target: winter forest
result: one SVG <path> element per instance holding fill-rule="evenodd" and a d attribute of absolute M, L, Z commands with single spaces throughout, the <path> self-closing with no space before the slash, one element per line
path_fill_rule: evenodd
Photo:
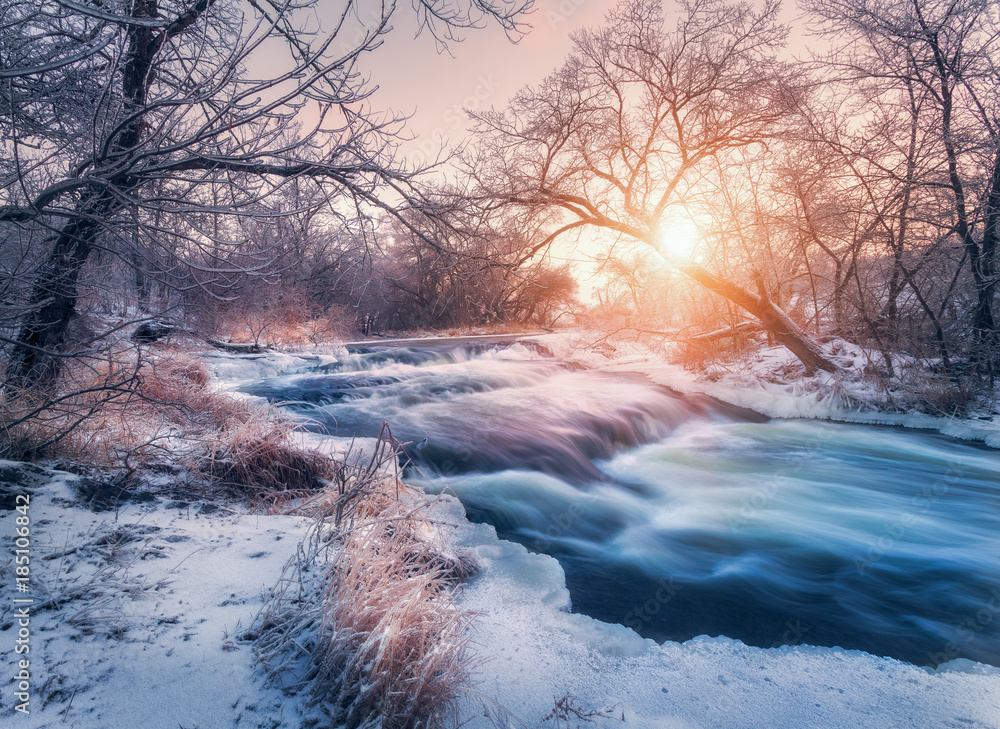
<path fill-rule="evenodd" d="M 131 727 L 133 677 L 174 664 L 139 652 L 141 642 L 183 640 L 178 655 L 202 669 L 207 703 L 179 709 L 166 688 L 149 687 L 155 726 L 510 727 L 639 726 L 1000 726 L 1000 579 L 996 563 L 1000 347 L 1000 4 L 986 0 L 609 0 L 0 0 L 0 460 L 3 540 L 30 539 L 32 552 L 0 554 L 8 588 L 32 595 L 32 622 L 55 632 L 19 665 L 13 607 L 0 608 L 0 647 L 13 682 L 0 704 L 22 726 Z M 560 37 L 569 51 L 511 91 L 464 109 L 449 139 L 418 134 L 384 70 L 412 66 L 428 104 L 450 84 L 390 43 L 411 34 L 456 60 L 487 37 L 502 39 L 500 69 L 539 33 Z M 258 562 L 179 521 L 182 508 L 264 545 L 263 524 L 290 539 Z M 108 705 L 66 665 L 96 666 L 84 646 L 99 639 L 116 643 Z M 217 594 L 194 587 L 204 570 L 245 575 Z M 216 611 L 204 628 L 180 628 L 195 610 Z M 165 597 L 173 581 L 187 608 Z M 211 642 L 212 660 L 190 652 Z"/>
<path fill-rule="evenodd" d="M 244 6 L 218 1 L 172 7 L 140 2 L 98 9 L 76 4 L 11 5 L 4 13 L 3 339 L 7 388 L 53 388 L 65 361 L 99 355 L 111 329 L 88 313 L 139 321 L 164 316 L 186 328 L 259 342 L 296 326 L 320 332 L 549 324 L 556 319 L 660 331 L 762 330 L 793 350 L 808 369 L 836 367 L 817 347 L 821 338 L 837 334 L 873 350 L 872 370 L 890 377 L 912 360 L 929 365 L 962 402 L 992 381 L 997 365 L 997 245 L 1000 199 L 995 8 L 992 3 L 810 2 L 804 5 L 811 52 L 804 59 L 786 56 L 778 4 L 686 3 L 665 13 L 659 2 L 625 3 L 612 9 L 605 24 L 576 34 L 573 54 L 538 85 L 520 90 L 506 107 L 477 112 L 468 141 L 418 169 L 397 152 L 406 120 L 374 107 L 356 64 L 391 29 L 389 12 L 372 28 L 353 4 L 311 28 L 308 5 Z M 431 3 L 416 8 L 424 27 L 445 43 L 462 29 L 498 22 L 513 37 L 529 31 L 529 8 L 499 2 L 444 10 Z M 568 267 L 545 257 L 558 239 L 596 233 L 601 291 L 589 301 Z"/>

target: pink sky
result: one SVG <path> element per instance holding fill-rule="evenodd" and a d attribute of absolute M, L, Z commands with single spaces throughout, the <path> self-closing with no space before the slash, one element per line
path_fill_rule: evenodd
<path fill-rule="evenodd" d="M 445 143 L 457 144 L 465 137 L 468 118 L 462 109 L 504 108 L 509 97 L 528 84 L 536 84 L 557 68 L 572 50 L 571 32 L 600 25 L 617 0 L 536 0 L 536 8 L 528 19 L 532 30 L 515 46 L 497 26 L 464 32 L 464 41 L 449 44 L 450 54 L 437 52 L 434 40 L 427 31 L 415 38 L 416 20 L 407 0 L 400 0 L 391 32 L 385 37 L 383 45 L 361 62 L 372 83 L 380 88 L 369 101 L 375 110 L 389 110 L 410 115 L 406 134 L 415 138 L 402 147 L 411 163 L 431 162 Z M 581 295 L 588 296 L 593 267 L 586 262 L 610 243 L 593 232 L 586 232 L 578 244 L 566 239 L 548 252 L 554 262 L 573 261 L 581 283 Z M 801 25 L 795 22 L 795 2 L 788 2 L 782 14 L 793 27 L 793 42 L 789 50 L 801 49 Z M 665 0 L 668 26 L 674 2 Z"/>
<path fill-rule="evenodd" d="M 462 109 L 504 108 L 509 97 L 528 84 L 538 83 L 558 67 L 572 50 L 571 32 L 600 24 L 616 0 L 536 0 L 536 9 L 528 18 L 532 30 L 515 45 L 495 26 L 465 32 L 463 42 L 449 44 L 450 54 L 437 52 L 433 38 L 425 31 L 415 39 L 416 20 L 407 0 L 400 0 L 392 32 L 387 35 L 383 45 L 362 62 L 372 82 L 380 87 L 369 103 L 376 109 L 388 109 L 411 116 L 406 133 L 415 139 L 404 146 L 408 159 L 417 164 L 432 161 L 444 143 L 456 144 L 465 137 L 468 118 Z M 581 294 L 585 300 L 590 292 L 588 258 L 604 246 L 597 241 L 584 240 L 581 251 L 569 240 L 555 247 L 549 254 L 554 263 L 573 260 L 581 280 Z"/>
<path fill-rule="evenodd" d="M 572 50 L 571 32 L 600 25 L 617 0 L 536 0 L 535 10 L 528 18 L 532 30 L 515 46 L 497 27 L 466 31 L 462 42 L 449 44 L 450 55 L 436 52 L 434 39 L 426 31 L 415 39 L 416 20 L 407 0 L 399 0 L 392 31 L 386 37 L 383 45 L 363 61 L 372 82 L 380 87 L 371 101 L 373 107 L 411 114 L 409 133 L 417 139 L 406 147 L 411 159 L 419 161 L 437 153 L 442 138 L 457 142 L 465 136 L 467 117 L 461 109 L 503 108 L 509 97 L 525 85 L 537 83 L 558 67 Z M 795 2 L 786 2 L 783 15 L 797 30 Z M 666 0 L 665 7 L 669 25 L 673 1 Z M 794 29 L 790 51 L 803 46 L 795 40 Z"/>
<path fill-rule="evenodd" d="M 462 42 L 449 44 L 450 55 L 437 53 L 433 38 L 426 31 L 415 39 L 416 22 L 407 0 L 400 0 L 392 32 L 386 36 L 384 45 L 366 59 L 364 65 L 379 90 L 372 99 L 372 107 L 412 114 L 408 131 L 418 139 L 407 147 L 412 159 L 435 154 L 442 138 L 457 142 L 464 136 L 467 120 L 462 108 L 503 108 L 508 98 L 525 85 L 539 82 L 559 65 L 571 50 L 570 31 L 600 24 L 615 0 L 536 0 L 537 7 L 528 20 L 533 29 L 515 46 L 498 27 L 466 31 Z"/>

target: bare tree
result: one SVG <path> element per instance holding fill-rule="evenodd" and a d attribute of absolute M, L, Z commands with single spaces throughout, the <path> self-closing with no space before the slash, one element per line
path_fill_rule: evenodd
<path fill-rule="evenodd" d="M 80 273 L 97 250 L 135 267 L 158 251 L 186 269 L 194 285 L 223 291 L 236 275 L 261 269 L 271 256 L 264 247 L 237 271 L 231 266 L 232 253 L 247 247 L 232 225 L 219 225 L 219 216 L 280 214 L 268 204 L 287 181 L 305 177 L 321 181 L 327 194 L 359 209 L 394 210 L 380 191 L 393 190 L 393 200 L 407 199 L 413 174 L 396 164 L 394 139 L 403 119 L 373 113 L 366 102 L 369 92 L 358 69 L 359 57 L 378 46 L 396 10 L 395 4 L 343 0 L 337 5 L 277 0 L 80 0 L 42 0 L 33 4 L 3 0 L 0 10 L 0 104 L 4 110 L 0 223 L 32 242 L 38 265 L 17 330 L 3 335 L 9 352 L 5 379 L 12 390 L 52 388 L 71 316 L 78 300 Z M 442 41 L 491 19 L 515 36 L 530 0 L 469 0 L 468 4 L 414 0 L 420 23 Z"/>
<path fill-rule="evenodd" d="M 994 309 L 1000 280 L 998 245 L 1000 235 L 1000 76 L 997 72 L 1000 33 L 995 4 L 981 0 L 911 0 L 889 4 L 867 0 L 810 0 L 805 6 L 825 22 L 824 30 L 838 46 L 851 48 L 822 59 L 827 85 L 837 94 L 854 99 L 859 108 L 852 122 L 855 132 L 841 135 L 836 144 L 846 157 L 869 162 L 868 169 L 856 168 L 858 184 L 868 190 L 873 234 L 885 240 L 894 260 L 886 304 L 887 315 L 895 319 L 899 297 L 908 286 L 931 327 L 947 367 L 950 349 L 971 338 L 970 360 L 990 372 L 996 372 L 1000 331 Z M 949 346 L 945 317 L 967 282 L 971 297 L 960 339 Z"/>
<path fill-rule="evenodd" d="M 495 210 L 474 204 L 464 189 L 442 185 L 432 197 L 425 197 L 425 202 L 434 208 L 431 215 L 426 208 L 417 215 L 405 215 L 391 226 L 391 245 L 387 245 L 379 262 L 386 285 L 386 310 L 382 316 L 403 328 L 524 323 L 534 320 L 546 325 L 548 314 L 558 305 L 570 306 L 576 288 L 565 268 L 553 267 L 546 256 L 533 253 L 521 219 L 512 219 Z"/>
<path fill-rule="evenodd" d="M 552 230 L 537 241 L 534 250 L 542 250 L 559 237 L 584 227 L 594 227 L 657 247 L 658 237 L 676 208 L 694 207 L 702 196 L 726 184 L 730 158 L 774 138 L 794 103 L 796 90 L 786 81 L 794 75 L 775 57 L 787 34 L 777 20 L 778 4 L 770 1 L 758 13 L 747 4 L 713 0 L 684 0 L 674 29 L 666 30 L 660 0 L 629 0 L 615 7 L 603 28 L 575 35 L 575 53 L 537 88 L 525 88 L 514 97 L 508 111 L 476 113 L 479 147 L 467 160 L 486 200 L 552 217 Z M 758 276 L 755 292 L 690 260 L 676 259 L 669 262 L 694 281 L 745 309 L 800 358 L 807 369 L 838 370 L 814 341 L 777 305 Z M 752 274 L 754 261 L 743 266 Z"/>

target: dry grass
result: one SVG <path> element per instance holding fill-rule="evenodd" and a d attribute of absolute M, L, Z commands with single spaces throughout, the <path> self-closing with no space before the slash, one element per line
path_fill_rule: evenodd
<path fill-rule="evenodd" d="M 276 348 L 323 344 L 349 340 L 352 336 L 351 324 L 356 314 L 346 308 L 332 307 L 320 316 L 316 316 L 302 296 L 291 296 L 277 302 L 256 303 L 250 307 L 224 313 L 211 328 L 215 336 L 234 342 L 253 343 L 270 348 Z"/>
<path fill-rule="evenodd" d="M 393 437 L 388 425 L 384 424 L 375 445 L 370 454 L 358 453 L 353 443 L 343 456 L 330 461 L 327 488 L 305 499 L 276 501 L 272 510 L 282 513 L 308 516 L 316 520 L 331 521 L 336 529 L 348 531 L 355 526 L 380 515 L 400 498 L 400 493 L 409 494 L 414 492 L 399 481 L 400 470 L 399 463 L 400 445 Z M 386 482 L 394 484 L 393 490 L 386 487 Z"/>
<path fill-rule="evenodd" d="M 891 379 L 881 372 L 867 373 L 866 378 L 882 393 L 883 401 L 880 405 L 883 409 L 903 412 L 916 411 L 939 417 L 967 417 L 972 409 L 989 405 L 990 388 L 973 378 L 959 377 L 950 377 L 944 373 L 936 371 L 925 363 L 917 362 L 896 362 L 897 376 Z"/>
<path fill-rule="evenodd" d="M 97 362 L 74 362 L 63 379 L 62 399 L 37 406 L 41 410 L 15 427 L 28 447 L 98 469 L 117 469 L 129 475 L 153 464 L 186 459 L 190 471 L 262 505 L 314 516 L 317 524 L 254 625 L 259 657 L 274 677 L 285 675 L 287 668 L 303 668 L 300 683 L 329 714 L 332 726 L 434 729 L 454 715 L 456 691 L 468 680 L 471 667 L 467 646 L 470 616 L 455 607 L 458 585 L 478 568 L 473 556 L 449 552 L 439 544 L 429 517 L 433 504 L 421 492 L 408 489 L 399 482 L 398 445 L 386 428 L 375 450 L 362 459 L 358 453 L 337 461 L 303 449 L 292 440 L 295 425 L 269 406 L 257 406 L 210 391 L 207 371 L 191 356 L 166 346 L 148 350 L 124 349 Z"/>
<path fill-rule="evenodd" d="M 274 342 L 280 346 L 316 345 L 349 340 L 353 334 L 349 323 L 353 320 L 349 311 L 336 309 L 332 312 L 320 318 L 310 318 L 300 322 L 294 322 L 282 327 L 276 328 L 272 336 Z"/>
<path fill-rule="evenodd" d="M 62 611 L 61 620 L 80 629 L 83 634 L 101 633 L 110 637 L 118 637 L 143 618 L 139 615 L 125 613 L 123 598 L 138 600 L 149 593 L 164 589 L 168 585 L 165 580 L 151 581 L 135 577 L 130 573 L 135 564 L 149 555 L 147 532 L 140 526 L 120 526 L 104 524 L 96 532 L 75 534 L 71 547 L 68 534 L 66 544 L 62 549 L 45 554 L 32 565 L 32 584 L 37 596 L 32 606 L 33 614 L 48 610 Z M 0 566 L 0 574 L 6 571 L 13 577 L 13 565 Z"/>
<path fill-rule="evenodd" d="M 554 728 L 565 727 L 569 728 L 575 723 L 579 729 L 579 722 L 591 723 L 600 718 L 616 719 L 614 711 L 618 705 L 602 709 L 587 709 L 576 696 L 568 694 L 554 700 L 553 709 L 539 722 L 539 726 L 551 722 Z M 620 721 L 626 721 L 623 713 Z"/>
<path fill-rule="evenodd" d="M 60 391 L 46 402 L 34 403 L 30 397 L 8 398 L 2 414 L 6 426 L 0 455 L 28 460 L 43 457 L 65 459 L 80 467 L 112 475 L 126 484 L 138 473 L 181 460 L 195 477 L 199 475 L 254 502 L 273 491 L 313 492 L 326 485 L 320 480 L 331 475 L 331 461 L 320 454 L 303 450 L 290 437 L 297 426 L 273 407 L 245 401 L 210 389 L 208 369 L 195 357 L 169 344 L 152 348 L 123 348 L 97 359 L 70 361 L 60 381 Z"/>
<path fill-rule="evenodd" d="M 273 679 L 286 682 L 294 675 L 290 689 L 308 688 L 314 702 L 326 708 L 332 726 L 408 729 L 442 727 L 455 712 L 456 692 L 469 678 L 471 663 L 467 648 L 470 615 L 455 608 L 455 589 L 477 568 L 468 555 L 450 554 L 423 537 L 432 504 L 424 495 L 401 486 L 393 472 L 396 451 L 391 440 L 383 439 L 370 459 L 348 466 L 340 486 L 297 507 L 317 518 L 316 525 L 246 638 L 255 638 L 258 656 Z"/>
<path fill-rule="evenodd" d="M 468 679 L 469 664 L 463 659 L 469 616 L 455 609 L 447 572 L 437 553 L 428 545 L 419 545 L 404 526 L 415 516 L 398 505 L 384 512 L 383 518 L 353 531 L 330 570 L 323 600 L 328 607 L 322 613 L 314 650 L 315 675 L 312 688 L 314 696 L 332 709 L 334 723 L 357 728 L 376 716 L 385 729 L 440 726 L 451 712 L 456 688 Z"/>
<path fill-rule="evenodd" d="M 32 392 L 14 392 L 4 388 L 0 421 L 4 424 L 0 454 L 19 460 L 31 460 L 43 456 L 64 456 L 90 462 L 100 462 L 107 448 L 87 447 L 102 433 L 106 434 L 105 441 L 128 441 L 132 438 L 121 437 L 119 418 L 134 401 L 143 362 L 125 351 L 109 351 L 100 356 L 72 359 L 64 366 L 57 391 L 48 397 Z"/>
<path fill-rule="evenodd" d="M 246 417 L 219 430 L 204 440 L 204 453 L 195 460 L 197 468 L 220 484 L 253 499 L 264 498 L 274 492 L 289 491 L 299 493 L 322 489 L 325 485 L 321 480 L 331 472 L 330 460 L 321 454 L 305 450 L 290 441 L 295 425 L 269 408 L 261 407 L 246 413 Z"/>

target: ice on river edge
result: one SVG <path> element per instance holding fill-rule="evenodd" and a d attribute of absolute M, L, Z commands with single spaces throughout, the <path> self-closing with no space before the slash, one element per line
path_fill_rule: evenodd
<path fill-rule="evenodd" d="M 455 498 L 441 504 L 456 527 L 456 544 L 476 549 L 486 569 L 465 589 L 461 607 L 479 612 L 475 645 L 484 662 L 478 672 L 479 690 L 515 712 L 529 727 L 551 709 L 555 698 L 572 694 L 587 708 L 606 708 L 610 717 L 598 725 L 659 728 L 742 727 L 838 727 L 1000 727 L 1000 669 L 964 660 L 951 661 L 936 671 L 856 651 L 800 645 L 769 649 L 754 648 L 732 639 L 701 637 L 683 643 L 667 642 L 660 646 L 621 625 L 612 625 L 568 611 L 569 598 L 561 568 L 553 558 L 528 552 L 524 547 L 497 539 L 492 526 L 469 524 Z M 657 601 L 670 598 L 667 588 L 651 597 L 647 610 L 655 610 Z M 464 701 L 472 716 L 477 702 L 473 696 Z M 491 726 L 474 720 L 469 726 Z"/>
<path fill-rule="evenodd" d="M 535 727 L 559 697 L 573 696 L 583 709 L 605 709 L 608 716 L 586 726 L 687 729 L 744 727 L 803 728 L 961 727 L 992 729 L 1000 728 L 1000 669 L 960 659 L 933 670 L 859 652 L 799 645 L 762 650 L 732 639 L 700 637 L 684 643 L 654 644 L 621 625 L 608 624 L 571 612 L 563 571 L 554 559 L 498 539 L 491 526 L 469 523 L 456 499 L 444 496 L 439 499 L 438 519 L 449 523 L 451 545 L 475 548 L 485 569 L 464 588 L 462 607 L 479 613 L 473 646 L 479 659 L 474 692 L 462 696 L 464 727 L 487 729 L 505 725 Z M 309 714 L 303 695 L 290 697 L 263 685 L 248 644 L 226 643 L 250 623 L 307 528 L 306 519 L 213 512 L 195 503 L 181 508 L 163 501 L 99 513 L 72 506 L 74 476 L 47 471 L 31 505 L 40 557 L 109 531 L 131 530 L 143 538 L 130 544 L 124 572 L 113 576 L 143 589 L 108 592 L 106 603 L 89 615 L 94 630 L 89 635 L 64 620 L 74 607 L 40 613 L 31 627 L 36 640 L 33 713 L 15 717 L 17 726 L 104 729 L 132 727 L 298 727 Z M 304 370 L 326 362 L 281 355 L 281 362 L 228 356 L 218 373 L 228 381 Z M 9 610 L 0 623 L 0 670 L 15 676 L 14 627 Z M 682 375 L 664 366 L 650 377 L 683 391 Z M 638 358 L 624 357 L 600 366 L 637 370 Z M 13 534 L 13 511 L 0 512 L 0 533 Z M 11 682 L 0 698 L 0 711 L 12 713 Z M 344 443 L 311 435 L 303 437 L 334 450 Z M 650 611 L 670 593 L 651 595 Z M 504 357 L 533 356 L 514 347 Z M 98 570 L 98 556 L 78 570 Z M 114 625 L 125 626 L 121 635 L 107 636 Z"/>
<path fill-rule="evenodd" d="M 303 696 L 285 696 L 254 672 L 252 650 L 237 637 L 251 622 L 307 528 L 307 520 L 297 517 L 250 515 L 161 500 L 98 513 L 76 506 L 75 476 L 46 469 L 32 484 L 4 484 L 4 491 L 33 491 L 31 509 L 36 559 L 49 573 L 48 591 L 73 596 L 73 585 L 91 585 L 90 575 L 100 576 L 89 596 L 72 597 L 59 611 L 41 611 L 32 618 L 32 712 L 8 721 L 22 727 L 76 726 L 80 729 L 114 729 L 130 727 L 299 727 L 310 714 Z M 688 729 L 711 727 L 807 728 L 962 727 L 992 729 L 1000 726 L 1000 669 L 959 659 L 933 670 L 853 651 L 801 645 L 762 650 L 722 637 L 659 645 L 625 628 L 569 612 L 569 597 L 561 567 L 554 559 L 498 539 L 492 526 L 467 522 L 458 499 L 442 495 L 435 506 L 436 527 L 452 545 L 475 549 L 485 569 L 464 588 L 460 607 L 477 612 L 473 645 L 479 664 L 474 692 L 463 695 L 462 707 L 469 729 L 524 726 L 535 727 L 557 698 L 574 695 L 580 708 L 606 710 L 607 717 L 586 726 Z M 0 640 L 5 646 L 0 665 L 6 676 L 15 676 L 13 644 L 16 628 L 9 609 L 0 624 Z M 54 577 L 57 566 L 68 569 L 70 560 L 41 558 L 64 551 L 66 546 L 83 546 L 71 571 Z M 112 561 L 101 536 L 131 534 Z M 0 514 L 2 533 L 13 533 L 13 511 Z M 12 712 L 10 683 L 3 693 L 3 712 Z M 484 717 L 484 707 L 501 716 L 499 724 Z M 16 465 L 0 462 L 0 475 Z M 650 601 L 670 599 L 668 589 Z"/>

